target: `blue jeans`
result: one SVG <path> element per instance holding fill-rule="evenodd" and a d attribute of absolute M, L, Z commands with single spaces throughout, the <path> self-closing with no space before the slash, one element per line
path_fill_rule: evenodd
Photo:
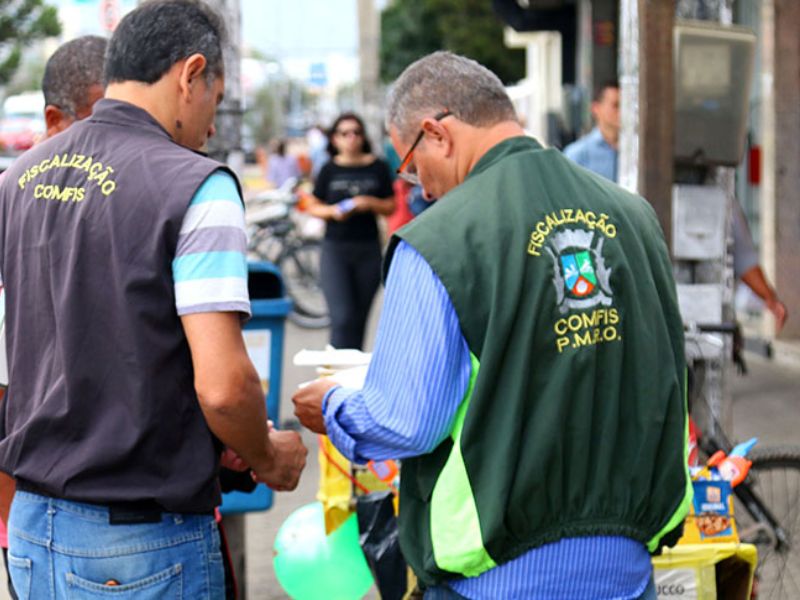
<path fill-rule="evenodd" d="M 9 572 L 20 600 L 99 600 L 103 598 L 149 600 L 219 600 L 224 598 L 224 579 L 219 533 L 213 516 L 163 513 L 160 522 L 128 525 L 109 525 L 109 509 L 99 506 L 69 501 L 18 491 L 14 499 L 9 520 Z"/>

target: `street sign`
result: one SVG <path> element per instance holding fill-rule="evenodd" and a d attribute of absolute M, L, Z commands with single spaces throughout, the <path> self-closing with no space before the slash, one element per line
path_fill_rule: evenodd
<path fill-rule="evenodd" d="M 101 0 L 100 5 L 100 23 L 104 31 L 113 32 L 120 20 L 120 14 L 118 0 Z"/>

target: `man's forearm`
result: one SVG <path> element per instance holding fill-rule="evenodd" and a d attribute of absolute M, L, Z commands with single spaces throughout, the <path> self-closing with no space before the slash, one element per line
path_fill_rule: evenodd
<path fill-rule="evenodd" d="M 181 317 L 189 346 L 192 352 L 194 383 L 199 403 L 211 431 L 230 449 L 252 468 L 257 478 L 277 490 L 293 490 L 305 463 L 306 450 L 297 432 L 278 432 L 270 430 L 259 377 L 247 353 L 241 331 L 239 314 L 227 312 L 212 312 L 185 315 Z"/>
<path fill-rule="evenodd" d="M 386 216 L 391 215 L 395 209 L 395 201 L 394 197 L 381 198 L 372 196 L 368 196 L 369 202 L 369 209 L 376 214 Z"/>
<path fill-rule="evenodd" d="M 274 453 L 268 437 L 267 415 L 259 379 L 247 378 L 241 389 L 214 401 L 199 394 L 201 407 L 209 427 L 216 437 L 233 450 L 251 467 L 257 471 L 270 468 L 274 459 Z"/>
<path fill-rule="evenodd" d="M 754 266 L 746 271 L 741 277 L 741 280 L 758 296 L 765 302 L 774 301 L 777 297 L 775 292 L 768 282 L 764 273 L 760 266 Z"/>

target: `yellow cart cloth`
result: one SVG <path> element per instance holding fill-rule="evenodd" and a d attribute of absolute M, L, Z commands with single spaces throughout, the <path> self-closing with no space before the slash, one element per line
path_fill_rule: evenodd
<path fill-rule="evenodd" d="M 679 598 L 683 597 L 701 600 L 749 600 L 757 561 L 757 548 L 751 544 L 733 543 L 703 543 L 701 544 L 680 544 L 672 548 L 665 548 L 662 554 L 652 558 L 657 589 L 660 597 Z M 719 589 L 717 583 L 717 573 L 719 573 Z"/>
<path fill-rule="evenodd" d="M 326 534 L 329 535 L 339 527 L 354 511 L 354 494 L 360 494 L 391 489 L 383 482 L 371 472 L 364 469 L 353 469 L 351 464 L 333 445 L 327 436 L 319 436 L 320 485 L 317 497 L 323 506 Z M 351 477 L 357 482 L 355 485 Z"/>

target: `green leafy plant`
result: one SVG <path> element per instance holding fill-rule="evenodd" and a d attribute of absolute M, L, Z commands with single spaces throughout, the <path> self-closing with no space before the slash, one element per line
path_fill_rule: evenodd
<path fill-rule="evenodd" d="M 61 34 L 56 8 L 48 5 L 42 0 L 0 0 L 0 86 L 8 83 L 20 65 L 23 47 L 36 40 Z"/>

